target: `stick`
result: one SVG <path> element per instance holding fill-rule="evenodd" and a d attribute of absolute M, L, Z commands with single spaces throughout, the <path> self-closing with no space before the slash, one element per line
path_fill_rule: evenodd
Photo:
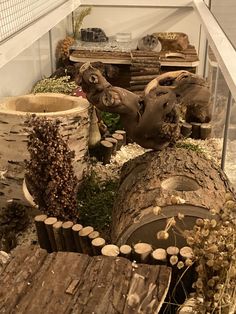
<path fill-rule="evenodd" d="M 126 131 L 124 130 L 117 130 L 116 129 L 115 134 L 119 134 L 123 136 L 123 144 L 121 145 L 126 145 Z"/>
<path fill-rule="evenodd" d="M 130 245 L 122 245 L 120 248 L 120 256 L 124 257 L 128 259 L 132 259 L 131 258 L 132 249 Z"/>
<path fill-rule="evenodd" d="M 207 123 L 203 123 L 202 125 L 201 123 L 200 132 L 200 138 L 203 140 L 207 139 L 211 137 L 212 128 L 211 124 Z"/>
<path fill-rule="evenodd" d="M 104 256 L 108 256 L 112 257 L 111 256 L 115 257 L 119 255 L 119 247 L 115 245 L 111 244 L 107 244 L 109 245 L 105 245 L 101 250 L 101 254 Z"/>
<path fill-rule="evenodd" d="M 71 252 L 76 252 L 76 249 L 73 235 L 72 231 L 73 223 L 72 221 L 67 221 L 62 224 L 62 231 L 65 242 L 65 247 L 66 251 Z"/>
<path fill-rule="evenodd" d="M 134 245 L 134 257 L 136 261 L 137 262 L 144 263 L 148 263 L 148 262 L 150 259 L 150 255 L 152 251 L 152 246 L 150 244 L 146 243 L 138 243 Z"/>
<path fill-rule="evenodd" d="M 162 248 L 159 248 L 155 250 L 151 253 L 151 256 L 152 264 L 162 265 L 166 265 L 167 261 L 167 255 L 166 250 Z"/>
<path fill-rule="evenodd" d="M 62 221 L 57 221 L 57 222 L 53 224 L 53 228 L 54 238 L 56 243 L 57 249 L 57 251 L 65 251 L 65 245 L 63 236 L 62 231 L 62 223 L 63 225 Z"/>
<path fill-rule="evenodd" d="M 57 252 L 57 247 L 56 242 L 54 236 L 53 229 L 53 225 L 57 222 L 57 218 L 53 217 L 50 217 L 48 218 L 44 221 L 46 228 L 50 243 L 51 247 L 53 252 Z"/>
<path fill-rule="evenodd" d="M 110 163 L 111 155 L 112 155 L 113 145 L 112 143 L 108 141 L 103 140 L 100 142 L 102 154 L 102 159 L 103 165 Z"/>
<path fill-rule="evenodd" d="M 183 123 L 181 127 L 181 134 L 185 137 L 189 137 L 191 135 L 192 131 L 192 125 L 188 123 Z"/>
<path fill-rule="evenodd" d="M 91 242 L 88 236 L 90 236 L 88 235 L 94 231 L 94 228 L 90 226 L 88 226 L 83 228 L 79 231 L 79 235 L 80 245 L 83 253 L 90 255 L 92 255 L 92 251 Z"/>
<path fill-rule="evenodd" d="M 89 240 L 91 241 L 99 237 L 100 235 L 101 234 L 97 231 L 95 231 L 91 232 L 88 236 Z"/>
<path fill-rule="evenodd" d="M 124 139 L 122 135 L 121 134 L 113 133 L 112 136 L 114 138 L 117 140 L 117 149 L 118 151 L 121 147 L 124 141 Z"/>
<path fill-rule="evenodd" d="M 105 240 L 103 238 L 99 237 L 94 239 L 93 238 L 92 243 L 91 241 L 93 255 L 95 255 L 96 256 L 101 254 L 101 250 L 105 245 Z"/>
<path fill-rule="evenodd" d="M 201 123 L 191 122 L 192 128 L 192 132 L 191 137 L 194 139 L 199 139 L 200 137 L 200 131 Z"/>
<path fill-rule="evenodd" d="M 132 86 L 128 89 L 131 91 L 143 91 L 146 86 L 147 85 L 135 85 L 137 86 Z"/>
<path fill-rule="evenodd" d="M 156 78 L 158 76 L 156 75 L 142 75 L 144 76 L 132 77 L 131 76 L 131 81 L 148 81 Z"/>
<path fill-rule="evenodd" d="M 118 142 L 115 138 L 111 137 L 106 137 L 105 140 L 112 143 L 113 144 L 112 151 L 112 155 L 115 155 L 117 150 L 117 144 Z"/>
<path fill-rule="evenodd" d="M 79 231 L 82 230 L 83 226 L 80 224 L 75 224 L 74 226 L 73 224 L 72 231 L 73 235 L 76 249 L 76 251 L 81 253 L 82 252 L 82 248 L 81 247 L 79 237 L 80 239 L 79 235 Z"/>
<path fill-rule="evenodd" d="M 37 215 L 34 220 L 35 222 L 35 223 L 37 234 L 39 245 L 42 249 L 46 249 L 48 253 L 51 253 L 52 251 L 51 245 L 49 239 L 44 221 L 47 219 L 47 215 Z"/>

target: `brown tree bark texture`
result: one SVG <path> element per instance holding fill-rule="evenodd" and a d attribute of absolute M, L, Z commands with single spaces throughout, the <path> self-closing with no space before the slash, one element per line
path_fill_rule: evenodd
<path fill-rule="evenodd" d="M 120 245 L 125 244 L 127 239 L 136 228 L 142 227 L 146 221 L 154 221 L 163 218 L 163 216 L 155 214 L 155 206 L 161 206 L 163 211 L 166 207 L 166 215 L 170 210 L 174 216 L 181 212 L 188 215 L 188 210 L 194 210 L 197 218 L 200 213 L 208 215 L 210 209 L 214 209 L 219 210 L 224 203 L 226 191 L 233 191 L 232 187 L 223 171 L 215 164 L 211 161 L 206 159 L 202 153 L 183 148 L 169 147 L 161 151 L 156 151 L 148 152 L 128 162 L 122 167 L 120 184 L 113 210 L 112 225 L 112 242 Z M 173 196 L 184 200 L 185 204 L 177 204 L 173 202 Z M 140 238 L 139 241 L 151 243 L 146 239 Z"/>
<path fill-rule="evenodd" d="M 158 313 L 168 290 L 171 273 L 171 269 L 165 266 L 158 266 L 138 264 L 135 268 L 129 260 L 121 257 L 107 257 L 99 256 L 93 257 L 83 254 L 68 252 L 61 252 L 49 254 L 39 248 L 38 247 L 18 247 L 13 255 L 13 258 L 2 273 L 0 280 L 0 313 L 9 313 L 28 314 L 55 313 L 98 314 L 139 313 L 139 308 L 145 311 L 142 313 Z M 132 302 L 135 291 L 138 296 L 138 302 Z"/>

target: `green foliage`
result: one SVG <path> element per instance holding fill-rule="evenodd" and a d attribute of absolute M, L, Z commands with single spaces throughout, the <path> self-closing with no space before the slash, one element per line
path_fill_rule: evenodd
<path fill-rule="evenodd" d="M 85 8 L 80 12 L 76 14 L 73 23 L 73 31 L 74 37 L 75 39 L 79 38 L 81 26 L 82 26 L 84 18 L 90 14 L 92 9 L 92 7 L 88 7 L 86 8 Z"/>
<path fill-rule="evenodd" d="M 94 173 L 93 173 L 85 179 L 82 184 L 78 192 L 78 208 L 80 215 L 80 223 L 85 226 L 91 225 L 96 230 L 102 233 L 106 237 L 110 226 L 111 220 L 112 209 L 115 196 L 118 186 L 118 181 L 110 181 L 99 183 Z"/>
<path fill-rule="evenodd" d="M 176 147 L 181 148 L 182 148 L 198 152 L 202 153 L 204 152 L 202 148 L 197 144 L 194 144 L 186 142 L 178 142 L 177 144 L 176 142 Z"/>
<path fill-rule="evenodd" d="M 72 94 L 73 90 L 74 90 L 78 87 L 75 82 L 70 82 L 70 76 L 61 76 L 63 77 L 55 78 L 46 78 L 41 80 L 37 82 L 32 91 L 34 94 L 37 93 L 45 93 L 49 92 L 54 93 L 61 93 L 69 95 Z"/>
<path fill-rule="evenodd" d="M 107 126 L 109 131 L 111 134 L 115 132 L 115 131 L 119 129 L 123 129 L 123 127 L 121 123 L 119 114 L 106 112 L 101 112 L 101 117 L 103 121 Z"/>

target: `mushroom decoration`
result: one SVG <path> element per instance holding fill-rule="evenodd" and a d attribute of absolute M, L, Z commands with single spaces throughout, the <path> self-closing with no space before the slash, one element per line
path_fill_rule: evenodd
<path fill-rule="evenodd" d="M 100 110 L 120 114 L 121 120 L 129 138 L 145 148 L 149 148 L 159 150 L 176 141 L 180 136 L 179 116 L 176 104 L 176 98 L 175 94 L 172 90 L 162 86 L 155 87 L 150 89 L 143 99 L 137 95 L 123 88 L 112 86 L 99 71 L 99 70 L 86 63 L 80 68 L 80 72 L 76 82 L 81 84 L 83 90 L 86 94 L 87 100 Z"/>

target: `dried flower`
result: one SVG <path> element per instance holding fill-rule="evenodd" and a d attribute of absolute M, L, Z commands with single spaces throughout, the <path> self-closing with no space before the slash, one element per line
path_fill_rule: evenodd
<path fill-rule="evenodd" d="M 162 230 L 158 232 L 157 235 L 157 239 L 160 240 L 165 240 L 169 238 L 169 233 L 167 231 L 163 230 Z"/>
<path fill-rule="evenodd" d="M 153 207 L 153 214 L 155 215 L 159 215 L 161 212 L 161 207 L 157 206 Z"/>

